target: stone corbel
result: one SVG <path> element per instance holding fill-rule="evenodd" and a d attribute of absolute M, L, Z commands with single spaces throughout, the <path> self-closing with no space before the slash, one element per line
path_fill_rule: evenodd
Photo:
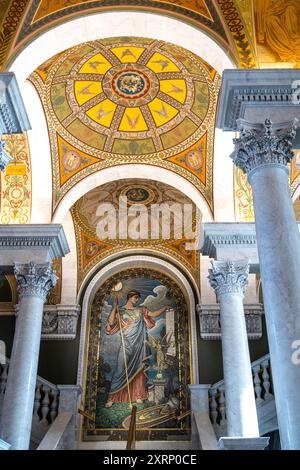
<path fill-rule="evenodd" d="M 64 305 L 59 304 L 55 305 L 44 305 L 41 340 L 61 340 L 59 341 L 75 340 L 76 336 L 78 319 L 80 314 L 81 307 L 78 305 Z M 15 305 L 16 316 L 18 313 L 19 305 Z"/>
<path fill-rule="evenodd" d="M 218 303 L 214 305 L 197 305 L 197 312 L 199 317 L 200 331 L 200 338 L 206 340 L 221 340 L 220 309 Z M 263 306 L 260 304 L 245 304 L 244 307 L 248 338 L 252 340 L 262 338 L 262 324 Z"/>

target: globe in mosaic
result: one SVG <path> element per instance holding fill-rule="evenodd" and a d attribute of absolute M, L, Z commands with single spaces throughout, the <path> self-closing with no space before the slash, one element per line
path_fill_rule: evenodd
<path fill-rule="evenodd" d="M 122 94 L 126 96 L 134 96 L 141 93 L 144 90 L 145 86 L 145 81 L 143 77 L 139 74 L 133 71 L 133 72 L 122 73 L 118 78 L 117 81 L 117 88 L 120 94 Z"/>

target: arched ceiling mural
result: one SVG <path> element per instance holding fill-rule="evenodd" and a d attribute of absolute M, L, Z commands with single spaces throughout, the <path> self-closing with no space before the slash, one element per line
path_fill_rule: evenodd
<path fill-rule="evenodd" d="M 38 68 L 29 78 L 36 88 L 42 101 L 47 120 L 51 145 L 53 170 L 53 210 L 70 188 L 87 175 L 97 170 L 125 163 L 144 163 L 163 167 L 181 175 L 198 187 L 212 208 L 212 169 L 215 114 L 220 78 L 214 69 L 198 57 L 183 48 L 157 40 L 130 37 L 102 39 L 75 46 L 49 60 Z"/>
<path fill-rule="evenodd" d="M 174 203 L 179 204 L 182 209 L 186 203 L 190 208 L 193 215 L 193 231 L 197 227 L 198 223 L 195 206 L 189 198 L 178 190 L 168 185 L 150 180 L 136 179 L 127 179 L 105 184 L 92 190 L 86 194 L 75 203 L 71 210 L 75 229 L 78 259 L 78 282 L 80 287 L 82 281 L 89 271 L 101 261 L 114 254 L 123 252 L 129 249 L 139 250 L 143 249 L 154 250 L 158 254 L 164 254 L 172 258 L 187 268 L 197 282 L 199 281 L 199 251 L 187 249 L 186 243 L 195 240 L 194 235 L 192 239 L 187 238 L 188 233 L 184 230 L 181 219 L 174 223 L 174 216 L 171 216 L 170 233 L 168 237 L 163 237 L 161 218 L 156 219 L 156 224 L 159 228 L 157 240 L 151 237 L 152 222 L 151 217 L 151 206 L 165 204 L 170 208 Z M 133 239 L 129 236 L 122 240 L 118 231 L 116 238 L 101 239 L 97 233 L 97 224 L 104 218 L 96 212 L 101 204 L 110 204 L 115 208 L 117 217 L 117 229 L 121 218 L 129 228 L 131 220 L 137 220 L 138 214 L 130 214 L 129 208 L 134 204 L 143 204 L 148 214 L 147 234 L 141 239 Z M 119 196 L 127 197 L 128 216 L 119 210 Z M 180 210 L 176 216 L 180 219 Z"/>
<path fill-rule="evenodd" d="M 103 0 L 99 1 L 87 0 L 1 0 L 2 23 L 0 19 L 0 33 L 3 37 L 3 43 L 0 47 L 0 66 L 4 66 L 28 43 L 44 31 L 65 21 L 87 14 L 112 10 L 129 10 L 154 12 L 163 14 L 181 19 L 202 29 L 215 39 L 231 56 L 234 61 L 241 67 L 249 68 L 256 66 L 255 47 L 253 39 L 252 0 L 163 0 Z"/>

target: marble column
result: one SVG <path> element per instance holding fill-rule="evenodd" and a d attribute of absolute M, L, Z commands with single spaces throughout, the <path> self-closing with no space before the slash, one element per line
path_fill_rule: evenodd
<path fill-rule="evenodd" d="M 31 263 L 27 264 L 15 264 L 14 270 L 17 282 L 19 295 L 19 311 L 16 322 L 16 328 L 3 405 L 1 424 L 1 437 L 10 444 L 12 450 L 25 450 L 29 448 L 33 408 L 36 383 L 44 302 L 49 291 L 56 284 L 56 277 L 51 267 L 51 263 L 39 264 Z"/>
<path fill-rule="evenodd" d="M 227 427 L 227 433 L 229 437 L 252 438 L 259 437 L 258 423 L 248 342 L 243 304 L 244 291 L 247 283 L 249 269 L 248 260 L 239 261 L 212 261 L 212 267 L 209 271 L 209 282 L 214 289 L 220 306 L 221 331 L 226 405 Z"/>
<path fill-rule="evenodd" d="M 300 334 L 300 237 L 289 188 L 289 173 L 287 165 L 293 159 L 292 144 L 296 131 L 295 122 L 274 125 L 268 120 L 263 124 L 251 124 L 239 119 L 240 138 L 235 139 L 235 150 L 232 157 L 236 165 L 248 175 L 248 180 L 252 187 L 255 218 L 256 234 L 268 337 L 278 422 L 282 449 L 300 449 L 300 372 L 299 356 Z"/>

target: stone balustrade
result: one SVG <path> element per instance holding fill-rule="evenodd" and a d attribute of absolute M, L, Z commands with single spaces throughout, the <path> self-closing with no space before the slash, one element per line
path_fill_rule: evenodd
<path fill-rule="evenodd" d="M 31 447 L 36 448 L 55 420 L 58 414 L 59 404 L 59 391 L 57 386 L 45 380 L 38 376 L 35 391 L 35 396 L 33 413 L 31 437 Z M 5 364 L 0 366 L 0 418 L 2 411 L 2 407 L 9 367 L 9 360 L 7 359 Z"/>
<path fill-rule="evenodd" d="M 270 366 L 270 356 L 268 354 L 255 361 L 251 364 L 253 377 L 253 383 L 255 394 L 256 405 L 258 406 L 266 402 L 274 399 Z M 226 425 L 226 406 L 225 387 L 224 380 L 222 380 L 213 385 L 209 390 L 210 418 L 217 434 L 220 435 L 220 429 Z M 232 373 L 234 373 L 234 369 L 233 367 Z"/>

